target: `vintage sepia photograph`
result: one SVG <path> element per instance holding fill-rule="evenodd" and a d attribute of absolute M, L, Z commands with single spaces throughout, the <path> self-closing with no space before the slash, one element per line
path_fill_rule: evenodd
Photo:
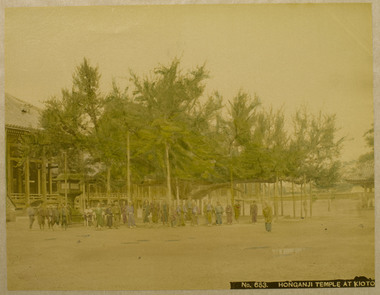
<path fill-rule="evenodd" d="M 371 294 L 375 291 L 375 185 L 374 22 L 373 2 L 272 3 L 200 2 L 98 2 L 94 5 L 63 1 L 45 6 L 33 5 L 3 5 L 4 90 L 1 94 L 2 140 L 2 192 L 4 231 L 1 235 L 5 270 L 2 277 L 5 291 L 118 291 L 173 291 L 220 290 L 228 293 L 255 289 L 285 292 L 301 289 L 306 292 L 335 290 Z"/>

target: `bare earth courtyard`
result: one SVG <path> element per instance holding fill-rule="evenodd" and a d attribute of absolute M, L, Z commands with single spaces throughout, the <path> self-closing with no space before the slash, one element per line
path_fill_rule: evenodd
<path fill-rule="evenodd" d="M 260 217 L 257 224 L 250 224 L 246 216 L 237 224 L 207 227 L 203 225 L 204 221 L 200 216 L 200 226 L 194 227 L 190 226 L 173 228 L 154 225 L 147 226 L 139 223 L 137 228 L 132 229 L 122 226 L 118 229 L 106 229 L 97 231 L 93 228 L 74 225 L 64 232 L 60 228 L 55 231 L 40 231 L 36 222 L 32 231 L 28 230 L 28 219 L 21 217 L 15 222 L 7 223 L 7 264 L 8 290 L 144 290 L 229 289 L 231 281 L 271 281 L 353 279 L 356 275 L 374 278 L 375 264 L 374 210 L 357 210 L 357 201 L 339 200 L 335 202 L 332 212 L 326 212 L 324 203 L 316 201 L 313 219 L 304 219 L 280 218 L 273 223 L 273 231 L 269 233 L 265 232 L 263 221 Z"/>

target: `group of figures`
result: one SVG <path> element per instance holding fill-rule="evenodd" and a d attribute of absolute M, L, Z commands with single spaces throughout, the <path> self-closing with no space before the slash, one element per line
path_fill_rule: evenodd
<path fill-rule="evenodd" d="M 98 203 L 95 209 L 90 208 L 86 208 L 83 214 L 84 222 L 85 226 L 95 226 L 97 230 L 104 227 L 113 228 L 118 228 L 122 222 L 130 228 L 136 227 L 135 219 L 134 214 L 134 207 L 132 202 L 124 201 L 121 207 L 118 202 L 104 206 Z"/>
<path fill-rule="evenodd" d="M 158 223 L 160 219 L 163 225 L 169 225 L 173 227 L 180 226 L 185 226 L 187 221 L 191 223 L 192 226 L 197 226 L 199 223 L 199 217 L 201 214 L 201 210 L 195 201 L 188 200 L 190 201 L 178 203 L 176 206 L 174 204 L 169 207 L 165 200 L 162 204 L 156 201 L 149 203 L 146 199 L 143 204 L 143 223 Z M 213 223 L 213 218 L 215 215 L 215 222 L 218 226 L 222 224 L 222 216 L 225 210 L 218 201 L 216 206 L 213 206 L 210 201 L 204 207 L 204 216 L 206 216 L 206 222 L 210 227 Z M 232 206 L 228 205 L 226 209 L 228 223 L 232 224 Z M 240 204 L 235 204 L 235 217 L 237 221 L 240 215 Z"/>
<path fill-rule="evenodd" d="M 157 224 L 161 221 L 163 225 L 172 227 L 183 226 L 188 222 L 193 226 L 199 225 L 199 218 L 201 211 L 196 202 L 191 200 L 178 202 L 178 204 L 169 206 L 165 200 L 161 203 L 155 200 L 151 202 L 144 200 L 142 207 L 142 219 L 143 223 L 150 223 Z M 86 208 L 83 212 L 84 226 L 93 226 L 97 229 L 101 229 L 105 227 L 118 229 L 121 224 L 127 225 L 130 229 L 136 227 L 135 218 L 135 207 L 132 202 L 124 201 L 121 206 L 117 201 L 112 204 L 106 204 L 98 203 L 95 208 Z M 46 222 L 50 230 L 54 230 L 54 225 L 61 225 L 62 229 L 66 230 L 69 223 L 71 223 L 71 206 L 63 204 L 55 206 L 41 204 L 37 209 L 30 206 L 26 209 L 29 217 L 29 227 L 31 230 L 36 216 L 40 229 L 43 230 Z M 237 200 L 233 207 L 230 203 L 224 208 L 219 201 L 214 206 L 210 200 L 203 207 L 203 212 L 207 226 L 215 224 L 219 226 L 223 224 L 223 216 L 225 212 L 227 224 L 233 224 L 233 215 L 237 224 L 239 222 L 241 211 L 241 205 Z M 264 202 L 263 207 L 263 214 L 265 222 L 265 227 L 268 232 L 271 232 L 272 214 L 272 208 L 268 203 Z M 257 223 L 258 206 L 254 200 L 250 206 L 251 223 Z"/>
<path fill-rule="evenodd" d="M 71 224 L 71 213 L 72 211 L 70 205 L 61 204 L 55 205 L 49 205 L 47 206 L 43 203 L 37 207 L 27 206 L 27 214 L 29 218 L 29 229 L 32 229 L 35 218 L 37 218 L 38 224 L 40 229 L 44 230 L 46 223 L 49 229 L 54 230 L 54 227 L 60 225 L 62 229 L 66 230 L 70 222 Z"/>

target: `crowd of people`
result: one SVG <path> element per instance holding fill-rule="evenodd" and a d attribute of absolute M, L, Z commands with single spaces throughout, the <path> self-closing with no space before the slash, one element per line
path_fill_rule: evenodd
<path fill-rule="evenodd" d="M 52 230 L 56 227 L 61 226 L 62 229 L 66 230 L 68 226 L 71 222 L 71 216 L 72 210 L 69 204 L 48 205 L 42 204 L 35 208 L 31 206 L 27 206 L 27 214 L 29 218 L 29 229 L 32 229 L 35 218 L 37 218 L 38 225 L 41 230 L 45 229 L 45 225 Z"/>
<path fill-rule="evenodd" d="M 189 200 L 170 205 L 165 201 L 160 202 L 156 200 L 151 201 L 145 200 L 142 205 L 142 220 L 143 224 L 157 224 L 161 223 L 165 226 L 169 226 L 173 227 L 184 226 L 189 223 L 193 226 L 198 226 L 200 221 L 201 212 L 197 202 Z M 132 228 L 136 227 L 135 217 L 136 213 L 136 209 L 133 202 L 123 201 L 121 205 L 116 201 L 113 203 L 107 204 L 97 203 L 96 207 L 91 208 L 89 207 L 83 210 L 83 219 L 85 227 L 93 227 L 99 230 L 105 228 L 118 228 L 122 225 Z M 47 223 L 48 228 L 52 230 L 59 226 L 65 230 L 71 222 L 72 209 L 69 204 L 49 205 L 41 204 L 35 208 L 28 206 L 27 213 L 29 217 L 29 227 L 31 230 L 36 217 L 39 227 L 42 231 Z M 234 206 L 228 204 L 224 208 L 219 201 L 214 206 L 210 200 L 203 207 L 203 215 L 207 226 L 211 226 L 215 224 L 220 227 L 223 223 L 223 215 L 226 214 L 226 224 L 233 224 L 233 217 L 238 224 L 241 212 L 241 206 L 239 202 L 235 202 Z M 268 232 L 271 231 L 272 213 L 272 208 L 267 203 L 263 203 L 263 214 L 265 222 L 265 227 Z M 250 206 L 250 223 L 257 223 L 258 206 L 254 200 Z"/>
<path fill-rule="evenodd" d="M 103 206 L 99 202 L 95 208 L 86 208 L 83 213 L 83 217 L 85 226 L 93 226 L 97 229 L 100 229 L 104 227 L 113 228 L 119 228 L 122 219 L 123 224 L 127 224 L 130 229 L 136 227 L 135 218 L 134 216 L 135 214 L 134 206 L 132 202 L 124 201 L 122 207 L 116 202 Z"/>

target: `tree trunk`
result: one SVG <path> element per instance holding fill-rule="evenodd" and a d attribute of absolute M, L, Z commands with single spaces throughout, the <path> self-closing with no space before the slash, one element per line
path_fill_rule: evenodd
<path fill-rule="evenodd" d="M 177 205 L 179 205 L 179 189 L 178 178 L 176 178 L 176 193 Z"/>
<path fill-rule="evenodd" d="M 292 190 L 293 206 L 293 217 L 296 218 L 296 204 L 294 192 L 294 183 L 292 180 Z"/>
<path fill-rule="evenodd" d="M 310 219 L 312 216 L 312 202 L 313 204 L 312 199 L 312 185 L 311 180 L 309 185 L 310 199 Z"/>
<path fill-rule="evenodd" d="M 53 191 L 52 174 L 52 170 L 50 166 L 51 163 L 47 165 L 49 165 L 48 173 L 49 177 L 49 194 L 52 195 Z"/>
<path fill-rule="evenodd" d="M 301 182 L 301 188 L 300 203 L 300 217 L 303 218 L 303 203 L 302 205 L 303 197 L 303 185 Z"/>
<path fill-rule="evenodd" d="M 305 199 L 306 200 L 302 201 L 306 203 L 307 196 L 306 181 L 305 175 L 304 174 L 303 183 L 303 193 L 305 197 Z M 302 203 L 301 206 L 305 211 L 304 214 L 305 212 L 305 218 L 307 218 L 306 206 L 302 206 L 304 205 Z"/>
<path fill-rule="evenodd" d="M 130 134 L 128 130 L 127 133 L 127 199 L 129 200 L 133 199 L 131 197 L 131 183 L 130 166 Z"/>
<path fill-rule="evenodd" d="M 235 199 L 234 194 L 234 190 L 233 179 L 232 166 L 230 169 L 230 182 L 231 198 L 231 205 L 234 206 L 234 201 Z"/>
<path fill-rule="evenodd" d="M 274 206 L 274 210 L 276 221 L 278 218 L 278 209 L 277 192 L 276 188 L 277 184 L 277 175 L 275 181 L 273 184 L 273 196 Z"/>
<path fill-rule="evenodd" d="M 110 194 L 111 188 L 110 188 L 111 172 L 111 167 L 107 167 L 107 182 L 106 187 L 107 203 L 110 204 L 111 202 L 111 198 Z"/>
<path fill-rule="evenodd" d="M 169 151 L 169 146 L 167 142 L 165 142 L 165 153 L 166 157 L 165 157 L 167 172 L 167 195 L 168 203 L 171 204 L 171 181 L 170 168 Z"/>
<path fill-rule="evenodd" d="M 45 151 L 45 147 L 43 147 L 42 152 L 42 156 L 41 171 L 42 175 L 41 180 L 41 190 L 43 201 L 46 205 L 47 200 L 46 183 L 46 160 Z"/>
<path fill-rule="evenodd" d="M 65 151 L 64 156 L 64 170 L 65 192 L 65 205 L 67 206 L 68 197 L 67 192 L 67 188 L 68 190 L 67 185 L 68 185 L 67 180 L 67 154 Z"/>
<path fill-rule="evenodd" d="M 86 192 L 86 187 L 84 186 L 86 186 L 84 181 L 83 179 L 82 190 L 81 202 L 82 204 L 82 211 L 83 213 L 86 208 L 85 196 Z"/>
<path fill-rule="evenodd" d="M 281 206 L 281 216 L 285 215 L 284 214 L 283 205 L 283 190 L 282 179 L 280 182 L 280 190 Z"/>

